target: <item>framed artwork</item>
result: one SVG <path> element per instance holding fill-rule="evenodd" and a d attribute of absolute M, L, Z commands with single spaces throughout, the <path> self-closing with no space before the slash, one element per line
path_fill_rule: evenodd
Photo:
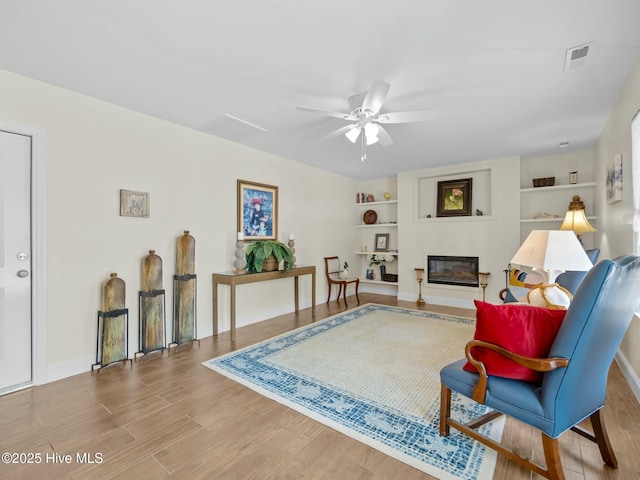
<path fill-rule="evenodd" d="M 472 209 L 472 178 L 447 181 L 439 181 L 437 191 L 437 217 L 463 216 L 470 216 Z"/>
<path fill-rule="evenodd" d="M 606 189 L 607 204 L 612 204 L 622 200 L 622 154 L 615 154 L 611 160 L 607 163 Z"/>
<path fill-rule="evenodd" d="M 145 217 L 149 217 L 149 193 L 147 192 L 134 191 L 121 189 L 120 192 L 120 216 Z"/>
<path fill-rule="evenodd" d="M 390 234 L 386 234 L 375 234 L 375 238 L 374 251 L 379 252 L 389 252 L 389 240 Z"/>
<path fill-rule="evenodd" d="M 238 204 L 237 217 L 237 231 L 243 233 L 245 240 L 253 241 L 256 240 L 277 240 L 278 228 L 278 187 L 264 184 L 251 182 L 243 180 L 237 180 L 237 200 Z"/>

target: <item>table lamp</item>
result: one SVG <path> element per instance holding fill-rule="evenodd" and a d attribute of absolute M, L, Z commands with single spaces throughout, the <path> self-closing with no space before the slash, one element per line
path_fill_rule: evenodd
<path fill-rule="evenodd" d="M 581 244 L 582 242 L 581 233 L 595 232 L 596 230 L 588 221 L 585 214 L 585 208 L 584 203 L 580 200 L 580 196 L 575 195 L 571 203 L 570 203 L 563 222 L 559 230 L 570 230 L 574 232 Z"/>
<path fill-rule="evenodd" d="M 529 235 L 511 260 L 511 263 L 525 267 L 531 267 L 534 272 L 539 274 L 543 280 L 541 284 L 535 286 L 527 296 L 529 304 L 550 308 L 567 309 L 573 297 L 570 292 L 558 285 L 555 281 L 558 275 L 568 270 L 575 271 L 587 271 L 593 266 L 580 242 L 573 231 L 551 230 L 533 230 Z"/>

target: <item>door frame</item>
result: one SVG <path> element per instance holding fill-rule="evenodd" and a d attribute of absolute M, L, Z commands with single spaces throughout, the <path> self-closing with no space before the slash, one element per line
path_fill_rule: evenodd
<path fill-rule="evenodd" d="M 31 190 L 30 194 L 31 206 L 31 317 L 32 355 L 32 380 L 31 385 L 39 385 L 47 382 L 47 346 L 46 323 L 46 237 L 45 233 L 46 219 L 46 188 L 45 165 L 45 134 L 43 130 L 17 125 L 9 125 L 0 123 L 0 130 L 13 134 L 17 134 L 31 137 Z"/>

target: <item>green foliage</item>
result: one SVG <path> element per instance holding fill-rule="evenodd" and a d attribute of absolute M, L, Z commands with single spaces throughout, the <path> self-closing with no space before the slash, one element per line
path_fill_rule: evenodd
<path fill-rule="evenodd" d="M 284 270 L 292 270 L 294 263 L 293 255 L 290 249 L 283 243 L 279 241 L 264 240 L 251 243 L 246 247 L 246 268 L 249 273 L 261 272 L 263 267 L 264 261 L 271 255 L 275 256 L 278 263 L 284 261 L 283 266 Z"/>

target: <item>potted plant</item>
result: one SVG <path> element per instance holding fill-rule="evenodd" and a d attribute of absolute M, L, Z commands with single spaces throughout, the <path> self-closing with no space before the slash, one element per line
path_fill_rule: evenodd
<path fill-rule="evenodd" d="M 248 272 L 252 273 L 277 270 L 279 265 L 283 261 L 283 270 L 291 270 L 294 265 L 294 260 L 293 255 L 288 246 L 281 242 L 276 240 L 264 240 L 254 242 L 248 245 L 246 249 L 246 267 Z M 274 257 L 274 261 L 275 267 L 264 266 L 269 257 Z"/>

